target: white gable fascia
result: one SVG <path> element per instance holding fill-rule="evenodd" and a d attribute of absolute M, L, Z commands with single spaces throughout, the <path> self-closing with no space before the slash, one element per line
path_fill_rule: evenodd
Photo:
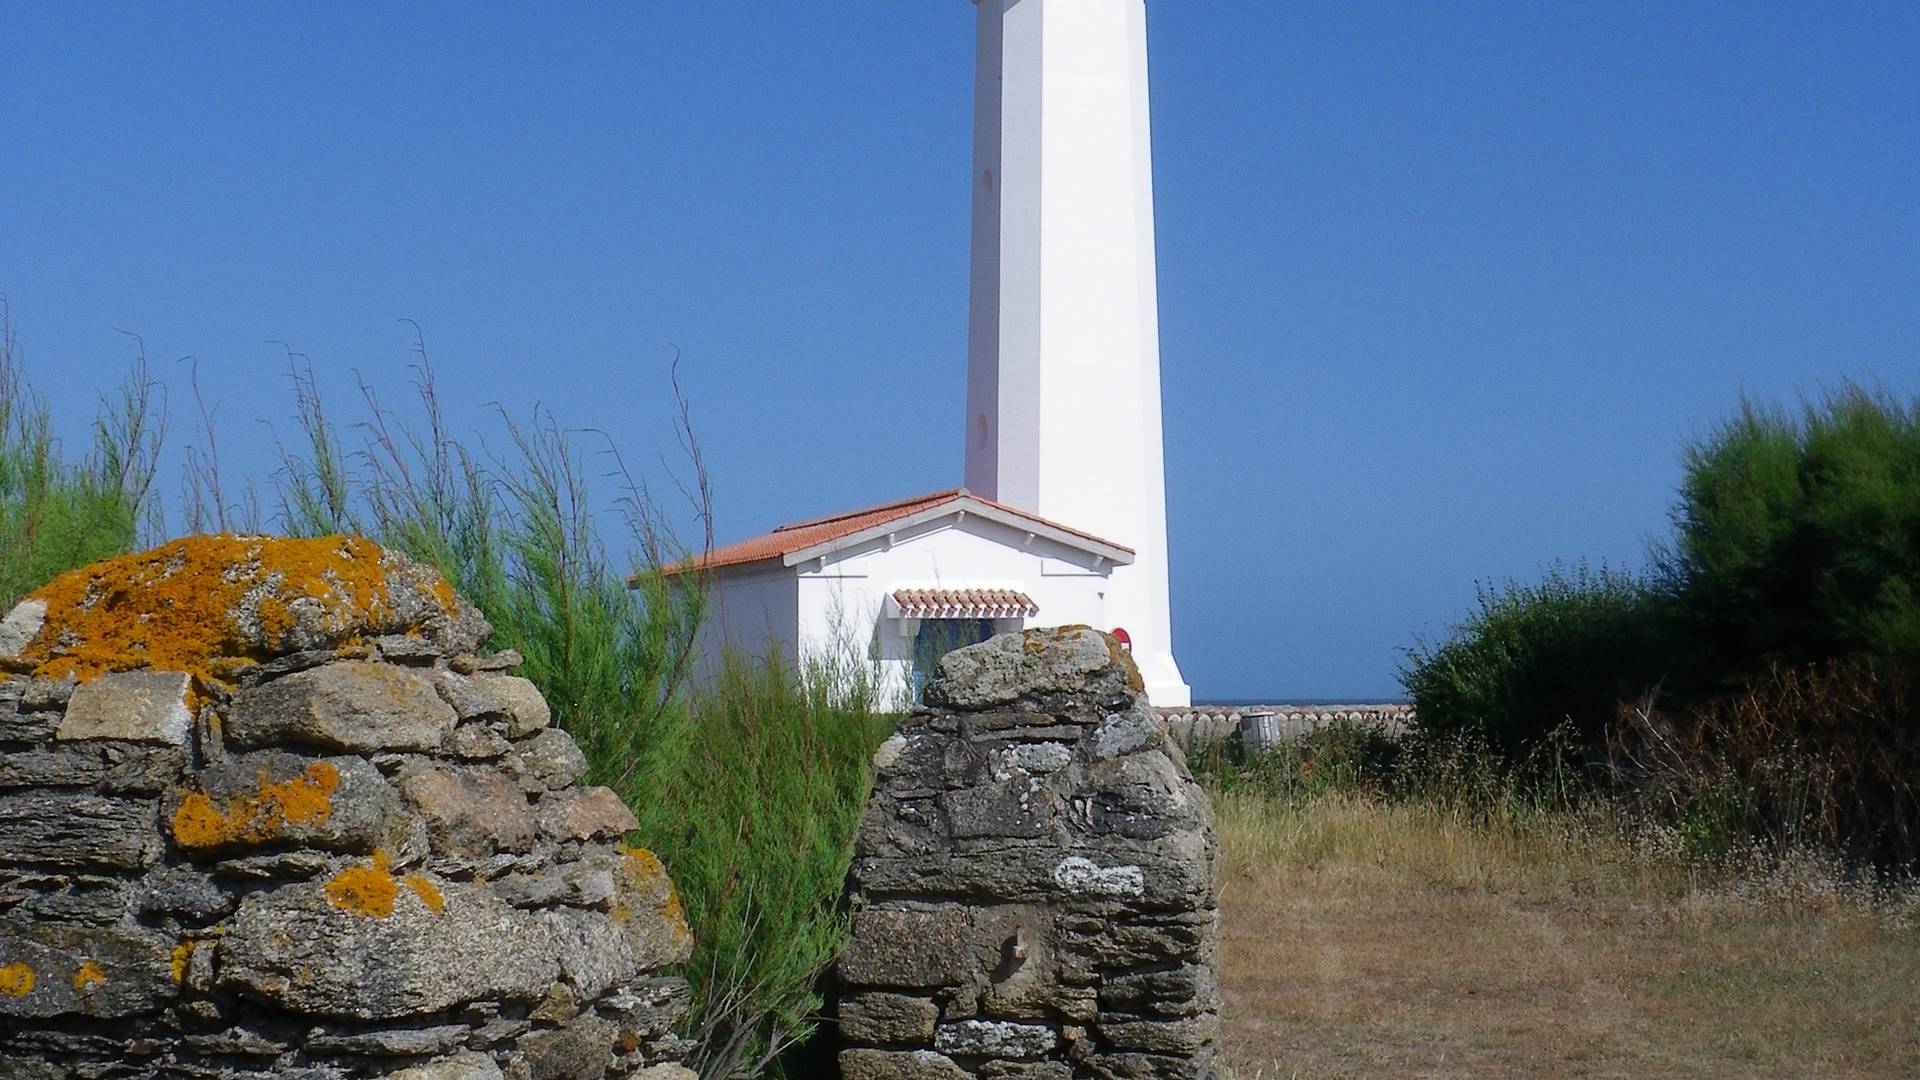
<path fill-rule="evenodd" d="M 1064 546 L 1093 555 L 1113 564 L 1128 565 L 1134 563 L 1134 554 L 1126 549 L 1019 515 L 969 497 L 962 496 L 904 517 L 891 520 L 787 554 L 782 559 L 784 565 L 791 567 L 892 534 L 906 531 L 919 525 L 947 518 L 973 514 L 1023 533 L 1046 538 Z"/>

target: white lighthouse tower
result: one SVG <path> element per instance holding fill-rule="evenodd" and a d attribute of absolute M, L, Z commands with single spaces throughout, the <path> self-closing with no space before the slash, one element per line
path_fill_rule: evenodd
<path fill-rule="evenodd" d="M 965 484 L 984 497 L 1126 544 L 1136 552 L 1133 564 L 1114 569 L 1102 600 L 1106 629 L 1124 629 L 1154 705 L 1187 705 L 1192 694 L 1172 656 L 1144 0 L 978 0 L 971 287 Z"/>

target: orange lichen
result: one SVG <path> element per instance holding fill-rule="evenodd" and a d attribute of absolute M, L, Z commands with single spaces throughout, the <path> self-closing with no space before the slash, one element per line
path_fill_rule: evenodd
<path fill-rule="evenodd" d="M 170 961 L 171 974 L 175 982 L 184 982 L 193 955 L 200 943 L 199 939 L 184 939 L 171 950 Z"/>
<path fill-rule="evenodd" d="M 328 881 L 325 887 L 326 896 L 336 908 L 354 914 L 383 919 L 392 914 L 399 884 L 387 868 L 388 862 L 384 853 L 376 851 L 370 867 L 350 867 L 341 871 Z"/>
<path fill-rule="evenodd" d="M 433 913 L 439 913 L 444 909 L 445 901 L 443 894 L 432 881 L 420 875 L 407 875 L 403 880 L 404 884 L 419 897 L 425 906 Z"/>
<path fill-rule="evenodd" d="M 46 622 L 21 654 L 41 677 L 88 679 L 113 671 L 149 668 L 186 672 L 207 683 L 226 684 L 236 664 L 260 657 L 260 636 L 271 653 L 296 623 L 296 605 L 344 639 L 355 635 L 388 607 L 387 572 L 379 545 L 359 537 L 288 539 L 225 534 L 187 538 L 141 553 L 104 560 L 62 575 L 30 596 L 47 602 Z M 458 607 L 451 588 L 440 580 L 431 591 L 448 614 Z M 260 635 L 243 635 L 237 621 L 248 610 L 260 626 Z"/>
<path fill-rule="evenodd" d="M 677 889 L 657 856 L 647 849 L 621 844 L 619 849 L 623 856 L 621 869 L 632 884 L 633 892 L 643 895 L 650 895 L 663 887 L 665 895 L 658 913 L 668 922 L 676 937 L 690 933 Z M 630 907 L 624 902 L 616 902 L 609 914 L 617 922 L 628 922 L 632 915 Z"/>
<path fill-rule="evenodd" d="M 73 985 L 75 990 L 81 992 L 88 992 L 92 986 L 106 982 L 105 973 L 92 959 L 88 959 L 79 966 L 73 977 Z"/>
<path fill-rule="evenodd" d="M 301 775 L 280 783 L 270 783 L 264 770 L 257 775 L 258 791 L 233 798 L 223 811 L 205 792 L 194 791 L 184 799 L 174 815 L 172 825 L 175 841 L 188 850 L 207 850 L 235 844 L 261 844 L 276 839 L 284 825 L 303 825 L 323 822 L 332 811 L 331 796 L 340 781 L 337 767 L 325 761 L 311 764 Z"/>
<path fill-rule="evenodd" d="M 21 962 L 15 962 L 0 967 L 0 994 L 16 997 L 22 997 L 33 991 L 35 983 L 35 974 L 29 966 Z"/>

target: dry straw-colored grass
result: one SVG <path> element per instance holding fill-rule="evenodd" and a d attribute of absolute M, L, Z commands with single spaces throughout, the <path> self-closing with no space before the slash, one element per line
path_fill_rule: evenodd
<path fill-rule="evenodd" d="M 1293 803 L 1233 792 L 1216 798 L 1226 864 L 1223 891 L 1226 1059 L 1234 1079 L 1355 1076 L 1830 1077 L 1920 1075 L 1920 905 L 1914 892 L 1860 887 L 1817 859 L 1716 867 L 1683 858 L 1661 833 L 1626 828 L 1604 813 L 1553 814 L 1497 823 L 1437 806 L 1328 794 Z"/>

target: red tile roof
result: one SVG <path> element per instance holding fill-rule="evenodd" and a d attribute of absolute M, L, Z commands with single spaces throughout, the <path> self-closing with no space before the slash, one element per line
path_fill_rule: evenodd
<path fill-rule="evenodd" d="M 670 575 L 697 570 L 713 570 L 781 558 L 806 549 L 953 502 L 969 500 L 1051 529 L 1066 533 L 1103 546 L 1131 552 L 1131 548 L 976 495 L 961 487 L 806 521 L 781 526 L 768 533 L 717 548 L 701 556 L 694 556 L 666 568 L 665 572 Z"/>
<path fill-rule="evenodd" d="M 995 618 L 1032 617 L 1039 613 L 1039 606 L 1024 592 L 1005 588 L 975 589 L 920 588 L 895 590 L 891 596 L 900 607 L 902 616 L 910 618 Z"/>

